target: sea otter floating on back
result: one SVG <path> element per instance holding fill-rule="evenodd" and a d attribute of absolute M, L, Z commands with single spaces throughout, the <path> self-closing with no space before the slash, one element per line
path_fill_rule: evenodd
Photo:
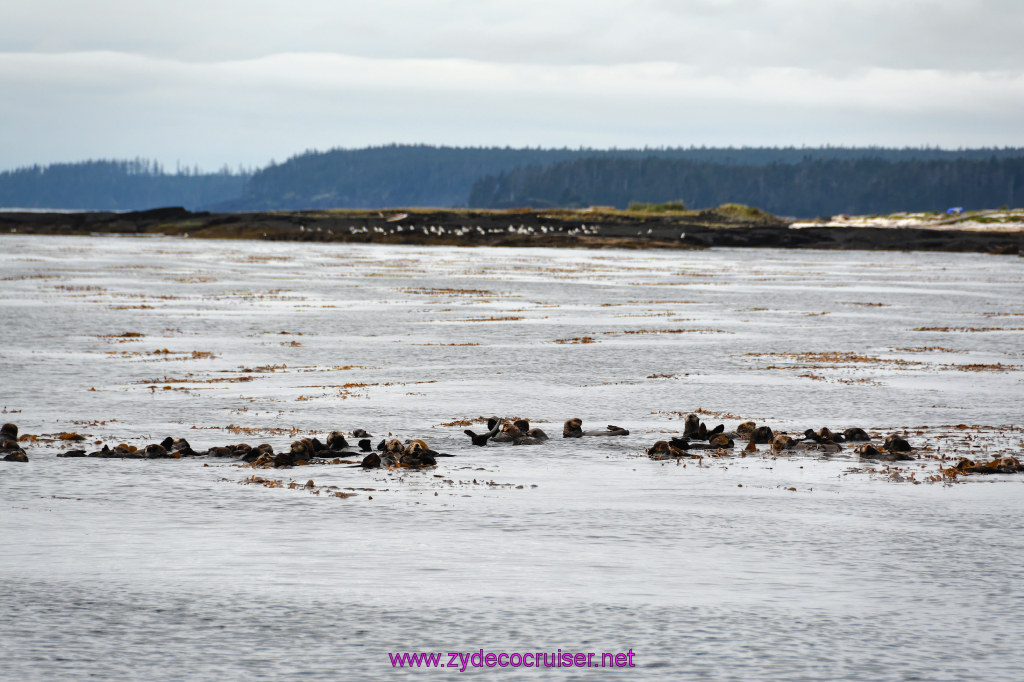
<path fill-rule="evenodd" d="M 563 428 L 563 438 L 577 438 L 585 436 L 624 436 L 629 435 L 629 430 L 612 425 L 608 425 L 606 430 L 582 431 L 582 420 L 578 418 L 572 418 L 565 422 Z"/>

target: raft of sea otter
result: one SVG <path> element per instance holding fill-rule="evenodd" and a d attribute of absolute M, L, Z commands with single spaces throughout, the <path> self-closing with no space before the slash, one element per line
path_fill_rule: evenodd
<path fill-rule="evenodd" d="M 350 433 L 358 441 L 354 452 L 342 431 L 332 431 L 323 443 L 317 438 L 305 438 L 292 442 L 288 450 L 276 453 L 270 444 L 264 443 L 254 447 L 244 443 L 213 447 L 202 451 L 194 451 L 186 439 L 169 437 L 141 448 L 124 444 L 88 452 L 83 449 L 70 449 L 56 456 L 70 458 L 86 457 L 103 458 L 156 459 L 194 457 L 216 457 L 240 460 L 256 468 L 289 467 L 334 458 L 330 463 L 343 463 L 367 469 L 408 467 L 413 468 L 435 467 L 438 459 L 455 455 L 433 451 L 423 439 L 382 438 L 373 448 L 371 435 L 361 428 Z M 657 460 L 725 456 L 736 446 L 736 440 L 747 440 L 744 453 L 757 451 L 757 445 L 768 445 L 775 455 L 804 452 L 827 456 L 841 451 L 846 443 L 861 459 L 888 462 L 915 459 L 910 443 L 898 434 L 888 435 L 880 445 L 873 444 L 867 432 L 860 428 L 848 428 L 841 432 L 832 432 L 828 428 L 810 429 L 795 437 L 749 421 L 739 424 L 733 432 L 726 432 L 723 424 L 709 429 L 696 413 L 685 416 L 683 435 L 658 441 L 646 450 L 647 457 Z M 482 447 L 491 443 L 513 445 L 541 445 L 550 439 L 543 430 L 531 427 L 526 419 L 487 419 L 487 431 L 480 435 L 469 429 L 464 430 L 472 445 Z M 1024 473 L 1024 466 L 1017 458 L 1006 456 L 984 462 L 961 457 L 952 467 L 941 469 L 949 477 L 966 474 Z M 28 462 L 28 455 L 19 443 L 17 425 L 9 423 L 0 427 L 0 457 L 4 461 Z M 563 438 L 628 436 L 629 430 L 613 425 L 597 430 L 583 430 L 581 418 L 573 418 L 563 422 Z M 355 454 L 363 455 L 361 460 L 347 459 Z"/>
<path fill-rule="evenodd" d="M 214 457 L 238 459 L 255 467 L 288 467 L 306 463 L 315 459 L 326 459 L 344 454 L 351 455 L 349 443 L 341 431 L 332 431 L 323 443 L 317 438 L 304 438 L 292 442 L 288 451 L 275 452 L 271 444 L 264 443 L 254 447 L 244 443 L 213 447 L 202 451 L 195 451 L 186 439 L 168 437 L 159 443 L 152 443 L 141 448 L 125 444 L 112 447 L 105 445 L 99 450 L 88 452 L 83 449 L 70 449 L 56 456 L 68 458 L 176 459 L 198 457 Z M 434 452 L 420 439 L 405 441 L 382 439 L 377 447 L 381 454 L 372 451 L 372 436 L 361 428 L 352 431 L 352 438 L 358 438 L 358 452 L 369 452 L 358 465 L 367 468 L 390 466 L 424 467 L 436 465 L 436 457 L 451 457 L 452 455 Z M 0 428 L 0 453 L 5 461 L 28 461 L 27 455 L 18 442 L 18 426 L 9 423 Z"/>
<path fill-rule="evenodd" d="M 471 430 L 467 429 L 463 432 L 470 437 L 473 445 L 484 446 L 490 441 L 497 443 L 509 443 L 513 445 L 537 445 L 542 444 L 549 439 L 546 433 L 538 428 L 531 428 L 528 420 L 522 419 L 507 420 L 493 417 L 487 420 L 488 431 L 483 434 L 477 434 Z M 563 426 L 563 438 L 579 438 L 585 436 L 625 436 L 630 434 L 628 430 L 609 424 L 606 430 L 582 431 L 582 420 L 578 418 L 573 418 L 566 421 Z"/>
<path fill-rule="evenodd" d="M 785 433 L 775 433 L 769 426 L 758 426 L 755 422 L 747 421 L 739 424 L 734 432 L 726 432 L 722 423 L 709 430 L 697 414 L 692 413 L 686 416 L 683 436 L 655 442 L 646 452 L 649 457 L 658 460 L 702 457 L 710 452 L 726 455 L 738 439 L 747 439 L 746 452 L 756 452 L 759 444 L 770 445 L 773 453 L 782 454 L 804 451 L 827 456 L 841 451 L 844 444 L 849 444 L 861 459 L 888 462 L 914 460 L 913 449 L 907 440 L 895 433 L 887 436 L 879 447 L 871 443 L 871 438 L 864 429 L 856 427 L 848 428 L 839 433 L 822 426 L 817 432 L 808 428 L 798 438 Z M 966 474 L 1024 473 L 1024 466 L 1016 457 L 997 457 L 987 462 L 979 462 L 962 457 L 951 467 L 940 470 L 950 478 Z"/>
<path fill-rule="evenodd" d="M 888 436 L 880 450 L 870 443 L 871 438 L 863 429 L 855 427 L 846 429 L 841 433 L 835 433 L 823 426 L 818 432 L 808 428 L 799 438 L 783 433 L 775 433 L 769 426 L 759 426 L 754 422 L 749 421 L 741 423 L 734 432 L 726 433 L 722 424 L 709 430 L 696 414 L 689 414 L 686 418 L 682 437 L 659 441 L 646 451 L 654 459 L 663 459 L 671 457 L 697 457 L 705 450 L 732 449 L 736 439 L 748 439 L 746 451 L 755 451 L 758 444 L 770 444 L 773 451 L 780 452 L 790 450 L 811 450 L 819 453 L 830 454 L 841 451 L 843 443 L 863 442 L 855 451 L 861 458 L 896 461 L 913 459 L 910 444 L 896 433 Z"/>

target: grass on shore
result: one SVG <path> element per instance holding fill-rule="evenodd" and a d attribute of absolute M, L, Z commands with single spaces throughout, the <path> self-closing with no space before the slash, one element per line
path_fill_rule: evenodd
<path fill-rule="evenodd" d="M 681 200 L 662 203 L 631 203 L 627 209 L 619 209 L 613 206 L 592 206 L 585 208 L 542 208 L 526 207 L 506 209 L 466 208 L 431 208 L 427 207 L 367 209 L 320 209 L 308 211 L 270 211 L 266 213 L 297 214 L 327 218 L 340 216 L 372 219 L 377 218 L 392 219 L 404 214 L 411 216 L 441 213 L 448 213 L 456 215 L 507 215 L 534 214 L 544 217 L 571 220 L 575 219 L 602 218 L 618 219 L 629 218 L 648 218 L 661 215 L 668 217 L 693 217 L 709 213 L 715 213 L 730 220 L 763 221 L 777 219 L 774 215 L 760 209 L 736 203 L 729 203 L 716 207 L 700 209 L 688 209 Z"/>
<path fill-rule="evenodd" d="M 737 219 L 753 221 L 775 220 L 775 216 L 758 208 L 736 203 L 725 203 L 713 210 L 714 212 L 732 219 Z"/>
<path fill-rule="evenodd" d="M 635 213 L 680 213 L 688 210 L 685 204 L 682 200 L 677 200 L 661 203 L 652 203 L 634 202 L 629 205 L 628 212 Z"/>
<path fill-rule="evenodd" d="M 1002 207 L 998 209 L 983 209 L 967 211 L 957 214 L 949 214 L 945 212 L 900 212 L 884 215 L 864 216 L 870 218 L 877 218 L 893 220 L 919 219 L 923 222 L 941 222 L 951 224 L 962 222 L 973 222 L 985 224 L 996 224 L 1024 222 L 1024 209 Z M 861 216 L 848 216 L 856 218 Z"/>

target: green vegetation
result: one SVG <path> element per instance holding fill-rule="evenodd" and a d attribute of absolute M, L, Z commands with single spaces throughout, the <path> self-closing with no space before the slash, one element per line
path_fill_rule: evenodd
<path fill-rule="evenodd" d="M 999 224 L 1024 222 L 1024 213 L 1020 213 L 1008 211 L 1001 211 L 996 214 L 981 213 L 983 214 L 965 214 L 959 217 L 961 219 L 955 222 L 973 222 L 983 224 Z"/>
<path fill-rule="evenodd" d="M 759 221 L 776 219 L 774 216 L 758 208 L 736 203 L 725 203 L 713 210 L 719 214 L 734 219 L 738 219 L 748 221 Z"/>
<path fill-rule="evenodd" d="M 663 213 L 686 212 L 687 208 L 682 200 L 676 200 L 662 203 L 648 203 L 636 202 L 630 203 L 628 210 L 632 212 L 647 213 Z"/>

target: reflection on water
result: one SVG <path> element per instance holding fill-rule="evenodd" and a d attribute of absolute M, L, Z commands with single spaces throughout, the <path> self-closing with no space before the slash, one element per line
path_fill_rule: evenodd
<path fill-rule="evenodd" d="M 1018 259 L 980 255 L 713 250 L 699 253 L 400 247 L 0 235 L 0 408 L 29 435 L 79 432 L 92 441 L 141 444 L 173 434 L 200 448 L 243 441 L 284 447 L 296 437 L 342 429 L 420 438 L 453 455 L 435 471 L 366 472 L 337 465 L 268 472 L 286 482 L 366 489 L 347 500 L 241 484 L 253 471 L 222 460 L 141 461 L 56 458 L 59 442 L 26 443 L 32 462 L 0 466 L 3 674 L 9 678 L 371 678 L 392 676 L 388 651 L 634 651 L 643 677 L 677 679 L 1015 679 L 1022 664 L 1024 520 L 1020 481 L 1004 477 L 952 486 L 895 484 L 850 472 L 851 459 L 747 457 L 676 465 L 639 457 L 652 441 L 681 430 L 681 415 L 702 406 L 730 426 L 749 418 L 788 428 L 863 426 L 879 430 L 945 424 L 1019 425 L 1024 345 L 1024 280 Z M 493 414 L 527 417 L 556 437 L 546 446 L 471 448 L 459 422 Z M 611 422 L 632 430 L 627 438 L 596 442 L 557 439 L 562 420 L 574 415 L 595 428 Z M 600 671 L 611 679 L 636 679 L 638 671 Z M 519 670 L 520 678 L 548 679 L 553 671 Z M 430 673 L 442 680 L 475 674 L 472 670 Z M 1020 441 L 1019 431 L 1003 431 L 1004 445 Z"/>

